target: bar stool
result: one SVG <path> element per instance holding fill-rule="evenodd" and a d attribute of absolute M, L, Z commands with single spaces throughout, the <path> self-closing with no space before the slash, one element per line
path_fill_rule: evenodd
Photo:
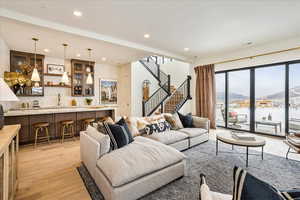
<path fill-rule="evenodd" d="M 35 133 L 35 149 L 37 145 L 37 143 L 38 141 L 47 140 L 50 145 L 49 127 L 49 123 L 47 122 L 39 122 L 41 123 L 37 123 L 33 124 L 33 126 Z M 45 134 L 43 136 L 43 132 L 44 130 Z"/>
<path fill-rule="evenodd" d="M 92 125 L 92 123 L 96 121 L 95 120 L 94 118 L 87 118 L 89 119 L 84 119 L 83 122 L 83 131 L 85 131 L 87 129 L 88 125 Z"/>
<path fill-rule="evenodd" d="M 74 138 L 75 141 L 74 125 L 74 121 L 72 120 L 64 120 L 66 121 L 61 121 L 61 130 L 62 138 L 61 143 L 63 143 L 66 135 L 68 137 Z"/>

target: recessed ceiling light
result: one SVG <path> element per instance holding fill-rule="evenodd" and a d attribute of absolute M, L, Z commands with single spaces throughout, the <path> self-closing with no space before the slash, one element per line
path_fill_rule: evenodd
<path fill-rule="evenodd" d="M 246 43 L 246 45 L 250 45 L 254 44 L 250 41 Z"/>
<path fill-rule="evenodd" d="M 144 34 L 144 38 L 150 38 L 150 34 Z"/>
<path fill-rule="evenodd" d="M 75 10 L 74 12 L 73 10 L 73 15 L 74 15 L 78 17 L 82 16 L 82 12 L 77 10 Z"/>
<path fill-rule="evenodd" d="M 49 49 L 44 49 L 44 52 L 49 52 Z"/>
<path fill-rule="evenodd" d="M 76 55 L 76 57 L 80 57 L 81 56 L 78 52 Z"/>
<path fill-rule="evenodd" d="M 102 57 L 101 59 L 102 61 L 106 61 L 108 59 L 106 57 Z"/>
<path fill-rule="evenodd" d="M 186 47 L 185 49 L 184 47 L 184 51 L 189 51 L 189 48 Z"/>

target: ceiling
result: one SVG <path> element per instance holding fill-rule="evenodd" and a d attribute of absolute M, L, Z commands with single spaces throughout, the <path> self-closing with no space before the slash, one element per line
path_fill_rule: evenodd
<path fill-rule="evenodd" d="M 144 51 L 154 53 L 163 54 L 181 59 L 192 60 L 195 56 L 200 57 L 234 51 L 252 46 L 259 45 L 298 36 L 300 35 L 300 28 L 299 24 L 300 18 L 299 12 L 300 8 L 300 0 L 290 0 L 221 0 L 154 0 L 150 1 L 144 0 L 64 0 L 1 0 L 1 7 L 7 10 L 33 17 L 30 23 L 37 23 L 39 19 L 46 20 L 44 24 L 52 22 L 81 30 L 87 31 L 92 35 L 98 34 L 98 39 L 104 38 L 105 42 L 118 43 L 122 46 L 131 47 L 139 52 Z M 74 10 L 82 11 L 82 17 L 77 17 L 72 14 Z M 151 35 L 149 39 L 142 37 L 146 33 Z M 26 19 L 19 16 L 18 20 Z M 183 51 L 187 47 L 190 51 Z M 248 41 L 253 43 L 247 46 Z M 61 40 L 55 43 L 61 44 Z M 9 18 L 13 18 L 11 13 Z"/>

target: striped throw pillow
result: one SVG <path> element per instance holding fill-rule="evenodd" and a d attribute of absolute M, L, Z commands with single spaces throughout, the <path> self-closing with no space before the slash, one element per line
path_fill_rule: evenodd
<path fill-rule="evenodd" d="M 106 133 L 107 134 L 108 134 L 111 140 L 111 146 L 112 150 L 115 150 L 127 145 L 128 144 L 134 141 L 131 133 L 130 132 L 124 119 L 122 118 L 120 121 L 114 124 L 103 122 L 103 126 Z"/>
<path fill-rule="evenodd" d="M 233 191 L 233 200 L 285 200 L 285 199 L 281 192 L 269 184 L 255 177 L 249 173 L 245 170 L 239 167 L 234 167 L 233 178 L 234 182 Z"/>

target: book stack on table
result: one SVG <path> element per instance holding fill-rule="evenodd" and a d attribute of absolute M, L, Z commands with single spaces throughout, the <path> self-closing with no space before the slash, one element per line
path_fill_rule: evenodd
<path fill-rule="evenodd" d="M 252 134 L 241 132 L 232 132 L 232 136 L 234 139 L 241 140 L 249 140 L 253 141 L 255 140 L 255 136 L 252 135 Z"/>

